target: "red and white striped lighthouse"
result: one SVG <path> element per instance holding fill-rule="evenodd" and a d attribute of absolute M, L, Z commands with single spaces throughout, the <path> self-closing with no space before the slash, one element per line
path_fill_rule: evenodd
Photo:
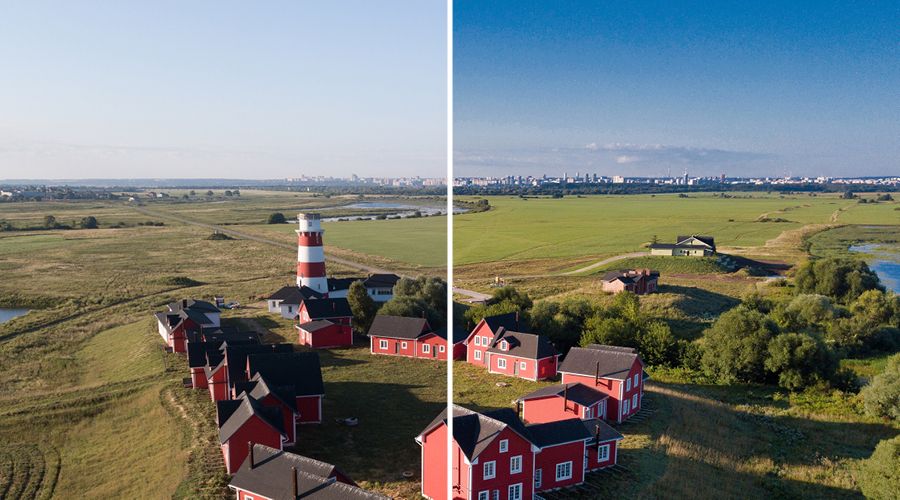
<path fill-rule="evenodd" d="M 309 214 L 299 213 L 298 218 L 299 227 L 297 231 L 298 241 L 297 287 L 305 286 L 324 294 L 328 294 L 328 287 L 325 266 L 325 260 L 323 246 L 323 232 L 319 214 Z"/>

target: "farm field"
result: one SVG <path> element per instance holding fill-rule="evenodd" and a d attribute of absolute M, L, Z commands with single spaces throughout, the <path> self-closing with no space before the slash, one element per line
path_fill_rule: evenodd
<path fill-rule="evenodd" d="M 561 260 L 577 264 L 585 257 L 599 258 L 639 250 L 655 236 L 662 242 L 670 242 L 678 234 L 711 234 L 722 249 L 760 246 L 787 230 L 798 229 L 808 224 L 882 224 L 900 220 L 895 210 L 897 203 L 860 204 L 855 200 L 843 200 L 834 195 L 791 195 L 738 194 L 730 198 L 715 197 L 711 194 L 692 194 L 686 199 L 674 194 L 566 197 L 560 199 L 487 196 L 492 208 L 486 212 L 458 215 L 454 217 L 454 263 L 461 266 L 500 261 Z M 782 219 L 788 222 L 761 222 L 765 217 L 770 220 Z"/>
<path fill-rule="evenodd" d="M 205 392 L 183 389 L 180 380 L 189 373 L 183 356 L 164 354 L 151 313 L 182 297 L 208 298 L 218 295 L 249 305 L 293 279 L 296 252 L 249 239 L 209 241 L 210 229 L 167 221 L 165 226 L 88 230 L 51 230 L 0 232 L 0 306 L 33 308 L 32 312 L 0 325 L 0 441 L 8 444 L 0 455 L 0 498 L 67 498 L 74 492 L 105 498 L 223 498 L 226 480 L 214 422 L 215 408 Z M 418 491 L 418 447 L 412 439 L 434 414 L 446 388 L 437 365 L 370 358 L 363 348 L 322 355 L 328 394 L 325 405 L 327 419 L 342 414 L 360 415 L 360 430 L 371 430 L 373 407 L 381 405 L 399 425 L 399 437 L 376 432 L 352 434 L 330 422 L 322 426 L 322 437 L 309 428 L 299 451 L 334 461 L 364 485 L 406 499 Z M 78 202 L 53 207 L 59 220 L 74 218 L 63 208 L 83 209 Z M 250 308 L 223 313 L 224 321 L 261 313 Z M 328 272 L 338 275 L 355 275 L 359 272 L 331 261 Z M 388 441 L 395 444 L 383 458 L 372 452 Z M 332 438 L 361 446 L 351 450 L 333 446 Z M 414 479 L 401 478 L 403 469 L 416 471 Z M 28 204 L 35 214 L 44 213 L 40 203 Z M 0 219 L 6 218 L 8 205 L 0 205 Z M 25 428 L 41 428 L 40 432 L 21 432 Z M 273 327 L 290 329 L 286 322 Z"/>

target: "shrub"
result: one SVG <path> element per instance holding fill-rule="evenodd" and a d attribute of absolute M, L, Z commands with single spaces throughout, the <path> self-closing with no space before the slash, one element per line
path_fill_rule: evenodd
<path fill-rule="evenodd" d="M 874 416 L 900 420 L 900 353 L 889 358 L 885 371 L 874 377 L 870 383 L 864 387 L 861 393 L 867 413 Z"/>
<path fill-rule="evenodd" d="M 877 275 L 870 269 L 866 263 L 860 260 L 836 258 L 825 258 L 807 262 L 800 267 L 796 274 L 796 284 L 799 292 L 825 295 L 843 303 L 849 303 L 855 300 L 867 290 L 883 290 L 879 283 Z"/>
<path fill-rule="evenodd" d="M 287 222 L 287 221 L 283 213 L 277 212 L 269 215 L 267 220 L 267 224 L 282 224 Z"/>
<path fill-rule="evenodd" d="M 900 435 L 893 438 L 881 441 L 877 446 L 871 457 L 863 462 L 858 479 L 863 494 L 868 498 L 880 500 L 885 499 L 895 499 L 900 488 Z"/>
<path fill-rule="evenodd" d="M 769 344 L 764 368 L 778 377 L 778 383 L 781 387 L 793 391 L 830 380 L 836 371 L 838 366 L 836 358 L 819 337 L 802 333 L 786 333 L 776 336 Z"/>
<path fill-rule="evenodd" d="M 777 332 L 777 327 L 773 322 L 761 313 L 739 306 L 721 315 L 705 333 L 702 361 L 704 371 L 710 376 L 723 383 L 746 382 L 760 382 L 766 379 L 765 361 L 769 342 Z"/>
<path fill-rule="evenodd" d="M 353 325 L 358 331 L 367 332 L 373 321 L 378 309 L 378 307 L 374 300 L 370 297 L 362 281 L 354 281 L 350 286 L 347 297 L 350 306 L 353 313 Z"/>
<path fill-rule="evenodd" d="M 88 216 L 81 219 L 79 226 L 83 229 L 94 229 L 98 228 L 98 223 L 97 219 L 93 216 Z"/>

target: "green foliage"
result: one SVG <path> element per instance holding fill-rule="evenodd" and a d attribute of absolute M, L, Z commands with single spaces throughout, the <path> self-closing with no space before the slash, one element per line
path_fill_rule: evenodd
<path fill-rule="evenodd" d="M 797 331 L 815 327 L 819 331 L 836 317 L 838 313 L 830 298 L 823 295 L 813 294 L 799 294 L 789 302 L 782 302 L 772 309 L 772 316 L 782 329 L 788 331 Z"/>
<path fill-rule="evenodd" d="M 578 345 L 586 320 L 595 312 L 592 306 L 586 299 L 571 297 L 560 302 L 544 301 L 538 302 L 531 310 L 531 326 L 534 331 L 546 336 L 562 352 L 567 352 L 569 348 Z"/>
<path fill-rule="evenodd" d="M 56 217 L 52 215 L 46 215 L 43 220 L 43 227 L 49 229 L 53 229 L 59 226 Z"/>
<path fill-rule="evenodd" d="M 219 241 L 234 240 L 234 238 L 224 233 L 216 231 L 210 235 L 206 239 L 208 240 Z"/>
<path fill-rule="evenodd" d="M 741 305 L 719 316 L 716 321 L 705 333 L 702 361 L 704 372 L 723 383 L 748 382 L 758 382 L 766 379 L 765 360 L 769 341 L 777 334 L 777 325 L 758 311 L 752 311 Z"/>
<path fill-rule="evenodd" d="M 464 314 L 464 326 L 467 330 L 471 330 L 482 318 L 487 317 L 515 312 L 520 313 L 523 324 L 529 324 L 529 312 L 533 306 L 533 301 L 527 293 L 521 292 L 514 288 L 508 286 L 497 289 L 493 292 L 492 297 L 484 304 L 480 304 L 469 308 Z"/>
<path fill-rule="evenodd" d="M 874 377 L 869 384 L 865 386 L 861 392 L 866 412 L 873 416 L 887 418 L 900 421 L 900 354 L 896 354 L 888 360 L 885 370 L 880 374 Z"/>
<path fill-rule="evenodd" d="M 362 281 L 354 281 L 350 286 L 347 297 L 350 306 L 353 313 L 353 327 L 360 332 L 367 332 L 378 310 L 378 306 L 370 296 Z"/>
<path fill-rule="evenodd" d="M 779 385 L 786 389 L 794 391 L 810 386 L 824 383 L 831 379 L 837 369 L 838 365 L 836 357 L 819 337 L 804 333 L 785 333 L 777 336 L 769 343 L 767 357 L 765 361 L 765 368 L 770 372 L 777 375 Z"/>
<path fill-rule="evenodd" d="M 275 212 L 270 214 L 267 219 L 267 224 L 283 224 L 287 222 L 287 221 L 283 213 L 279 212 Z"/>
<path fill-rule="evenodd" d="M 824 295 L 843 303 L 849 303 L 855 300 L 864 292 L 868 290 L 883 290 L 876 275 L 864 261 L 852 259 L 832 258 L 824 258 L 806 262 L 798 270 L 796 274 L 796 285 L 800 292 Z"/>
<path fill-rule="evenodd" d="M 900 491 L 900 435 L 893 438 L 881 441 L 876 447 L 871 457 L 863 463 L 858 479 L 863 494 L 868 498 L 879 500 L 895 499 Z"/>
<path fill-rule="evenodd" d="M 436 329 L 443 327 L 446 323 L 446 282 L 438 278 L 430 277 L 421 277 L 417 279 L 402 278 L 396 283 L 393 289 L 393 298 L 384 304 L 378 312 L 379 314 L 412 317 L 423 317 L 427 318 L 431 327 Z"/>
<path fill-rule="evenodd" d="M 98 228 L 98 222 L 95 216 L 88 216 L 81 219 L 79 226 L 83 229 L 94 229 Z"/>

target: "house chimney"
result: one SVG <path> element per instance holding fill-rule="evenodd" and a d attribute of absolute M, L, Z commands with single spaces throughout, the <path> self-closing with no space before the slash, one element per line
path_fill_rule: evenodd
<path fill-rule="evenodd" d="M 568 388 L 568 384 L 564 384 L 564 412 L 568 410 L 568 398 L 567 394 Z"/>
<path fill-rule="evenodd" d="M 600 384 L 599 383 L 600 366 L 599 360 L 596 364 L 595 381 L 595 386 Z"/>
<path fill-rule="evenodd" d="M 298 480 L 298 476 L 296 467 L 292 467 L 292 487 L 293 495 L 292 499 L 296 499 L 298 497 L 299 493 Z"/>
<path fill-rule="evenodd" d="M 182 306 L 183 308 L 187 308 L 188 304 L 188 300 L 186 299 L 182 299 Z"/>
<path fill-rule="evenodd" d="M 595 439 L 596 443 L 594 443 L 599 445 L 600 430 L 600 426 L 599 421 L 595 426 Z"/>
<path fill-rule="evenodd" d="M 515 313 L 515 317 L 516 327 L 517 331 L 520 331 L 521 329 L 519 325 L 519 311 L 516 311 Z"/>
<path fill-rule="evenodd" d="M 252 469 L 255 467 L 254 452 L 254 446 L 252 442 L 253 441 L 248 441 L 249 459 L 250 469 Z"/>

